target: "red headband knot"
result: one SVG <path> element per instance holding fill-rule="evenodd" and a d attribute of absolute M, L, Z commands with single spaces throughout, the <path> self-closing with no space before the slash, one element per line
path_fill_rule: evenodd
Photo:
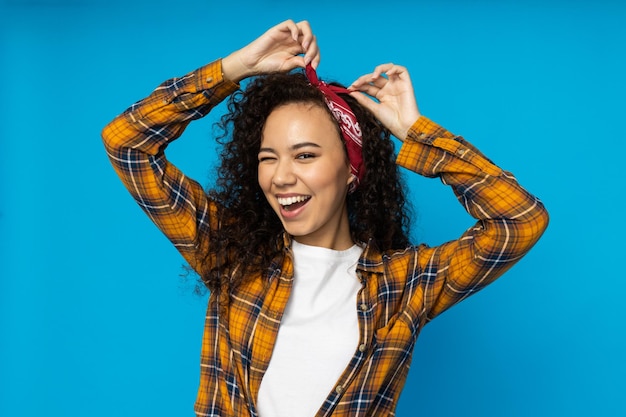
<path fill-rule="evenodd" d="M 346 88 L 330 85 L 318 79 L 315 69 L 309 63 L 306 67 L 306 75 L 310 83 L 317 88 L 323 93 L 327 105 L 333 115 L 339 124 L 341 132 L 346 148 L 352 174 L 354 178 L 350 185 L 349 193 L 353 192 L 357 187 L 363 177 L 365 169 L 363 162 L 362 151 L 362 131 L 354 114 L 347 103 L 337 93 L 351 93 Z"/>

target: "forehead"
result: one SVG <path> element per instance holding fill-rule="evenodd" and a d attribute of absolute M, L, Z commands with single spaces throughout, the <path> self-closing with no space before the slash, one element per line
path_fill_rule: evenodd
<path fill-rule="evenodd" d="M 274 147 L 283 144 L 292 144 L 303 141 L 318 143 L 321 146 L 342 145 L 338 125 L 327 109 L 313 103 L 290 103 L 276 108 L 271 112 L 267 119 L 262 132 L 261 145 Z"/>

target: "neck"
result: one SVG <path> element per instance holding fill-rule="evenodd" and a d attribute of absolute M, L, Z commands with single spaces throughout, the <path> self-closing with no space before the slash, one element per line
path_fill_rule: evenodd
<path fill-rule="evenodd" d="M 293 236 L 293 239 L 299 243 L 311 246 L 323 247 L 326 248 L 339 251 L 345 250 L 351 248 L 355 243 L 350 232 L 349 220 L 348 219 L 347 208 L 344 208 L 339 224 L 332 234 L 325 233 L 324 235 L 315 235 L 317 234 L 302 236 Z"/>

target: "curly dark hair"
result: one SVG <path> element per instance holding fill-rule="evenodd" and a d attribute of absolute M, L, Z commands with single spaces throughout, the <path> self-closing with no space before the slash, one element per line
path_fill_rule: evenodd
<path fill-rule="evenodd" d="M 325 103 L 322 93 L 309 83 L 302 71 L 287 73 L 277 73 L 260 76 L 252 79 L 245 89 L 232 95 L 228 103 L 228 111 L 216 125 L 224 132 L 217 139 L 223 146 L 215 187 L 208 191 L 209 197 L 217 203 L 220 227 L 211 236 L 202 270 L 201 278 L 210 291 L 227 290 L 230 294 L 247 277 L 260 275 L 282 254 L 284 229 L 279 219 L 267 201 L 258 183 L 258 153 L 266 120 L 275 107 L 293 103 L 303 103 L 316 105 L 326 110 L 332 120 L 337 123 Z M 404 248 L 409 245 L 408 233 L 409 223 L 408 209 L 389 131 L 350 95 L 340 94 L 355 113 L 363 134 L 363 154 L 365 173 L 358 188 L 347 197 L 348 215 L 353 240 L 373 244 L 381 251 Z"/>

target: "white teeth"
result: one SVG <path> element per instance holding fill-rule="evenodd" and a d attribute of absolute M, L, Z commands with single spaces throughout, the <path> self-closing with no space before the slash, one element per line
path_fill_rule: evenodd
<path fill-rule="evenodd" d="M 304 201 L 308 199 L 310 197 L 304 196 L 291 196 L 293 197 L 281 198 L 277 198 L 279 204 L 283 206 L 287 206 L 295 203 Z"/>

